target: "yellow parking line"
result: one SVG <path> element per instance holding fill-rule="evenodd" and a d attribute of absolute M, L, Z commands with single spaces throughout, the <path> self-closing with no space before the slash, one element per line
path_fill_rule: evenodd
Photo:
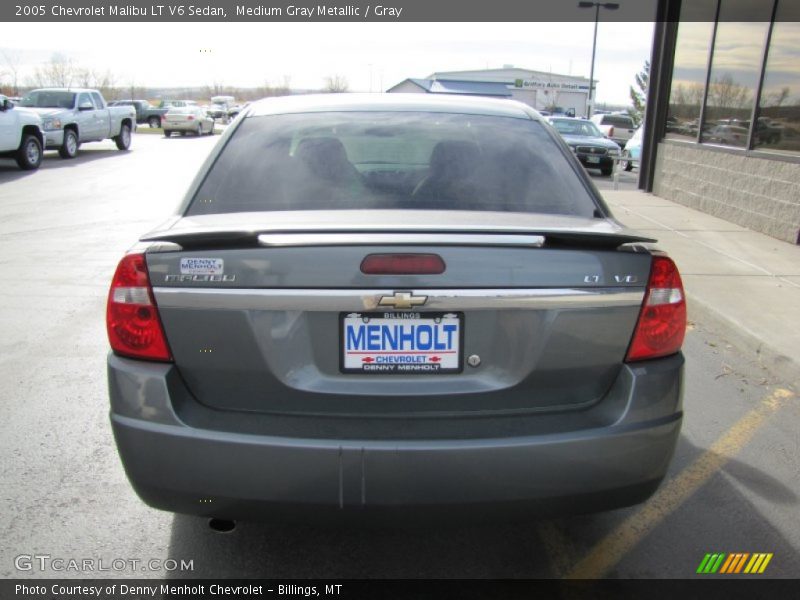
<path fill-rule="evenodd" d="M 557 523 L 552 520 L 548 520 L 539 522 L 537 528 L 540 539 L 545 547 L 550 565 L 551 576 L 555 578 L 559 578 L 569 571 L 575 560 L 574 548 L 569 538 L 564 533 L 562 529 Z"/>
<path fill-rule="evenodd" d="M 791 391 L 780 388 L 761 401 L 759 405 L 746 414 L 689 466 L 664 485 L 639 511 L 629 517 L 597 544 L 592 549 L 565 577 L 571 579 L 600 578 L 616 564 L 663 520 L 672 513 L 703 485 L 734 455 L 749 442 L 761 425 L 794 395 Z"/>

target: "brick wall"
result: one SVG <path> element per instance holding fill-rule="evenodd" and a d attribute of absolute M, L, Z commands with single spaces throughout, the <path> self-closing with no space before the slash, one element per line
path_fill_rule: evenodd
<path fill-rule="evenodd" d="M 794 244 L 800 243 L 800 164 L 796 163 L 752 157 L 725 152 L 715 151 L 688 144 L 659 143 L 653 193 L 659 196 L 691 207 Z"/>

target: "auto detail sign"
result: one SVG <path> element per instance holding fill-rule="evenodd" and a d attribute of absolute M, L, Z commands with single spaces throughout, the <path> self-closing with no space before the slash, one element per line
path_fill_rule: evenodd
<path fill-rule="evenodd" d="M 572 82 L 568 82 L 550 81 L 538 79 L 516 79 L 514 83 L 514 88 L 531 89 L 539 89 L 569 91 L 584 91 L 588 92 L 589 88 L 588 82 L 584 84 Z"/>
<path fill-rule="evenodd" d="M 395 373 L 406 374 L 433 374 L 456 373 L 461 371 L 462 325 L 463 315 L 456 313 L 383 312 L 379 313 L 349 313 L 341 315 L 341 370 L 348 373 L 381 374 Z"/>

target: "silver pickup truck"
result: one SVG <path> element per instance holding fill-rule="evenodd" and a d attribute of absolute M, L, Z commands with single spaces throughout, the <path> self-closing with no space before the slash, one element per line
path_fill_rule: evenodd
<path fill-rule="evenodd" d="M 25 95 L 20 102 L 20 106 L 32 109 L 41 116 L 45 133 L 45 149 L 57 149 L 62 158 L 75 158 L 81 143 L 113 139 L 120 150 L 127 150 L 130 146 L 132 133 L 136 126 L 136 113 L 132 106 L 109 107 L 99 91 L 90 89 L 47 88 L 33 90 Z"/>
<path fill-rule="evenodd" d="M 22 170 L 37 170 L 41 164 L 43 143 L 42 123 L 39 116 L 28 110 L 16 108 L 14 104 L 4 95 L 0 95 L 0 158 L 14 158 Z"/>

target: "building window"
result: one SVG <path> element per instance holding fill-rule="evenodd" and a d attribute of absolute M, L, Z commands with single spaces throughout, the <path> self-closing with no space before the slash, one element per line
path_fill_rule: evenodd
<path fill-rule="evenodd" d="M 754 147 L 760 150 L 788 153 L 800 153 L 800 21 L 799 8 L 786 0 L 780 0 L 777 8 L 776 17 L 771 36 L 767 62 L 759 101 L 758 114 L 754 136 Z"/>
<path fill-rule="evenodd" d="M 717 0 L 699 0 L 691 2 L 684 2 L 681 8 L 680 22 L 678 29 L 670 94 L 666 125 L 666 137 L 673 139 L 697 140 L 708 65 L 709 53 L 717 5 Z"/>
<path fill-rule="evenodd" d="M 747 147 L 750 123 L 762 65 L 763 54 L 772 10 L 772 3 L 761 0 L 721 0 L 706 101 L 701 141 L 711 143 L 743 148 Z"/>

